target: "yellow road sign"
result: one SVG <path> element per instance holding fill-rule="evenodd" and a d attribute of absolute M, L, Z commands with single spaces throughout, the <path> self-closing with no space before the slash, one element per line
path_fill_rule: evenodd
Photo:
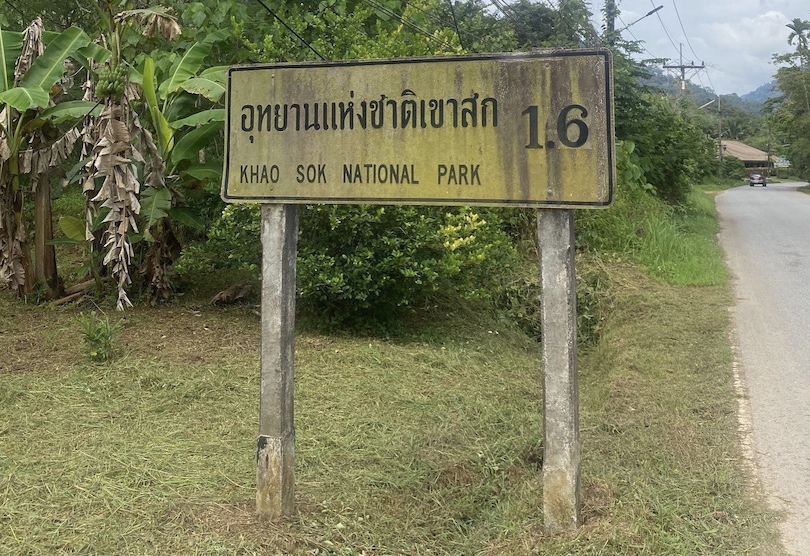
<path fill-rule="evenodd" d="M 240 66 L 229 68 L 223 199 L 229 202 L 491 205 L 573 208 L 606 207 L 612 202 L 615 178 L 611 56 L 606 49 L 408 59 Z"/>

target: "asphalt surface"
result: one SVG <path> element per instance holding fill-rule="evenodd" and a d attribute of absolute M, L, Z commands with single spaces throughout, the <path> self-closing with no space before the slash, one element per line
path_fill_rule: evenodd
<path fill-rule="evenodd" d="M 782 183 L 759 187 L 745 186 L 728 190 L 718 196 L 717 203 L 721 224 L 720 238 L 732 276 L 736 301 L 733 310 L 737 362 L 743 388 L 748 396 L 748 415 L 741 415 L 741 421 L 749 423 L 751 445 L 760 485 L 772 506 L 783 513 L 782 535 L 787 552 L 798 556 L 810 556 L 810 195 L 796 191 L 802 183 Z"/>

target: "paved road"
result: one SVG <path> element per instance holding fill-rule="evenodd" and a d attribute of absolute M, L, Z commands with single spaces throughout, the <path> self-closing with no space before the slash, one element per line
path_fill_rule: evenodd
<path fill-rule="evenodd" d="M 732 274 L 736 297 L 734 312 L 738 363 L 749 399 L 752 445 L 761 485 L 773 506 L 786 514 L 782 529 L 784 544 L 789 553 L 799 556 L 810 556 L 810 196 L 795 190 L 801 183 L 770 184 L 766 188 L 744 186 L 726 191 L 716 198 L 722 226 L 720 237 Z"/>

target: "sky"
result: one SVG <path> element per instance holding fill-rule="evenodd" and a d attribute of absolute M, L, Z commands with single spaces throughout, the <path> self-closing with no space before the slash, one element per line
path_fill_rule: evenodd
<path fill-rule="evenodd" d="M 795 18 L 810 20 L 810 2 L 806 0 L 615 0 L 621 13 L 615 24 L 617 30 L 629 25 L 622 33 L 623 39 L 643 41 L 642 58 L 670 58 L 666 65 L 681 65 L 679 47 L 683 43 L 683 65 L 706 65 L 706 70 L 687 70 L 687 79 L 692 83 L 703 86 L 722 95 L 736 93 L 741 96 L 772 80 L 777 67 L 772 62 L 772 55 L 791 52 L 795 49 L 786 40 L 791 31 L 785 26 Z M 594 0 L 591 5 L 593 12 L 600 12 L 604 0 Z M 664 7 L 648 17 L 643 16 L 658 6 Z"/>

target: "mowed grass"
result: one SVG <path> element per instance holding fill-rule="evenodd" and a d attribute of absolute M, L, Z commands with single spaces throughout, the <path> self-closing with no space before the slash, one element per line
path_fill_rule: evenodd
<path fill-rule="evenodd" d="M 258 422 L 259 315 L 256 307 L 217 308 L 190 300 L 157 308 L 136 308 L 123 314 L 119 357 L 108 365 L 88 362 L 76 318 L 91 307 L 51 308 L 24 304 L 3 293 L 0 297 L 0 472 L 0 554 L 107 554 L 480 555 L 781 555 L 772 515 L 752 486 L 749 467 L 739 447 L 729 334 L 729 290 L 721 275 L 713 285 L 669 285 L 622 261 L 598 265 L 611 310 L 598 340 L 580 352 L 583 525 L 576 533 L 545 535 L 542 520 L 542 374 L 538 344 L 481 308 L 457 306 L 416 316 L 395 336 L 377 338 L 298 331 L 296 353 L 296 513 L 272 523 L 254 516 L 255 446 Z"/>
<path fill-rule="evenodd" d="M 683 288 L 652 283 L 628 266 L 611 268 L 618 306 L 601 342 L 580 359 L 584 525 L 577 533 L 548 537 L 542 530 L 542 452 L 541 377 L 538 346 L 518 332 L 474 313 L 436 314 L 431 325 L 415 323 L 411 334 L 387 340 L 300 333 L 297 340 L 296 426 L 297 430 L 296 514 L 272 524 L 254 517 L 254 453 L 258 407 L 258 318 L 250 308 L 225 310 L 179 306 L 128 311 L 118 340 L 125 353 L 110 365 L 86 363 L 75 321 L 77 309 L 49 310 L 2 298 L 0 347 L 7 356 L 0 375 L 0 553 L 6 554 L 615 554 L 778 554 L 769 516 L 750 489 L 736 434 L 736 407 L 727 337 L 727 293 L 720 287 Z"/>

